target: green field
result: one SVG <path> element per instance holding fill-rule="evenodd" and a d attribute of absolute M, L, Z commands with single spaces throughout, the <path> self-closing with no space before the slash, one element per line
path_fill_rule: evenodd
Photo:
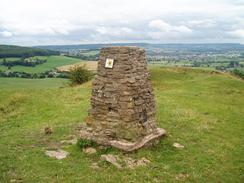
<path fill-rule="evenodd" d="M 82 55 L 86 56 L 90 56 L 98 54 L 100 52 L 97 50 L 91 50 L 93 51 L 87 50 L 89 51 L 82 51 Z"/>
<path fill-rule="evenodd" d="M 37 89 L 55 88 L 62 87 L 68 84 L 68 79 L 54 78 L 36 79 L 32 79 L 14 78 L 6 78 L 0 77 L 0 85 L 1 89 L 10 89 L 14 90 L 19 89 L 33 89 L 33 88 Z"/>
<path fill-rule="evenodd" d="M 15 57 L 8 57 L 10 58 L 5 58 L 6 61 L 12 61 L 20 59 L 21 58 Z M 0 62 L 4 60 L 3 58 L 0 58 Z"/>
<path fill-rule="evenodd" d="M 218 57 L 214 58 L 210 58 L 203 60 L 196 59 L 193 61 L 190 60 L 170 61 L 167 60 L 153 61 L 148 62 L 153 65 L 169 66 L 173 66 L 173 67 L 177 66 L 192 67 L 197 67 L 214 68 L 217 66 L 223 66 L 227 67 L 230 63 L 231 61 L 235 61 L 240 63 L 238 64 L 243 64 L 243 58 L 231 58 L 221 57 Z M 195 62 L 196 64 L 197 62 L 198 66 L 194 65 Z M 238 69 L 241 69 L 241 67 L 238 67 Z"/>
<path fill-rule="evenodd" d="M 81 62 L 81 60 L 76 58 L 72 58 L 63 56 L 48 56 L 50 57 L 42 56 L 38 56 L 39 58 L 44 59 L 46 58 L 47 60 L 47 62 L 36 66 L 34 67 L 19 66 L 15 66 L 11 68 L 11 71 L 20 71 L 30 73 L 41 73 L 47 71 L 48 71 L 57 67 Z M 0 70 L 4 71 L 8 69 L 7 67 L 0 65 Z M 12 60 L 14 59 L 13 57 Z"/>
<path fill-rule="evenodd" d="M 44 153 L 46 149 L 60 147 L 60 141 L 71 135 L 78 135 L 77 127 L 83 122 L 90 104 L 91 82 L 75 87 L 69 87 L 64 83 L 62 88 L 62 80 L 23 80 L 14 87 L 15 80 L 2 78 L 0 84 L 0 182 L 85 182 L 89 183 L 102 182 L 140 182 L 167 182 L 222 182 L 241 183 L 244 179 L 244 132 L 244 82 L 227 74 L 223 74 L 207 70 L 179 68 L 152 67 L 150 71 L 156 97 L 157 107 L 157 121 L 159 126 L 167 130 L 168 135 L 156 146 L 128 154 L 112 149 L 108 152 L 122 156 L 129 156 L 137 159 L 144 157 L 152 162 L 147 166 L 134 169 L 124 169 L 120 170 L 100 160 L 101 150 L 95 155 L 85 155 L 77 145 L 66 146 L 61 148 L 71 153 L 66 159 L 58 160 L 47 157 Z M 50 135 L 44 135 L 43 129 L 47 126 L 53 127 L 54 132 Z M 96 171 L 89 166 L 94 162 L 98 162 L 100 168 Z M 180 150 L 171 145 L 176 142 L 186 147 Z"/>

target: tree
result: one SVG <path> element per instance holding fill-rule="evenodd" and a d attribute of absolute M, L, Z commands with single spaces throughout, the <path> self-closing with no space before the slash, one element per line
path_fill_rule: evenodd
<path fill-rule="evenodd" d="M 239 66 L 239 62 L 237 61 L 230 61 L 229 66 L 230 68 L 234 68 Z"/>

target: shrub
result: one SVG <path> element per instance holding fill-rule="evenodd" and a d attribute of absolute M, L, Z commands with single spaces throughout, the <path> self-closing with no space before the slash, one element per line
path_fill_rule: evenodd
<path fill-rule="evenodd" d="M 243 79 L 244 79 L 244 71 L 238 70 L 239 69 L 234 69 L 232 72 L 233 74 Z"/>
<path fill-rule="evenodd" d="M 94 141 L 86 139 L 80 139 L 77 143 L 78 146 L 83 149 L 84 148 L 89 147 L 93 147 L 97 145 Z"/>
<path fill-rule="evenodd" d="M 92 72 L 86 69 L 85 66 L 77 66 L 73 68 L 70 71 L 70 76 L 71 84 L 74 85 L 81 84 L 90 80 L 92 76 Z"/>

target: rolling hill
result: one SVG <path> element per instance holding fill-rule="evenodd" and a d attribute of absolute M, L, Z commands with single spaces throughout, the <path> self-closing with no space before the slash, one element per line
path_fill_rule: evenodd
<path fill-rule="evenodd" d="M 26 47 L 10 45 L 0 45 L 0 58 L 17 57 L 24 57 L 41 56 L 58 55 L 59 55 L 59 53 L 58 51 L 54 51 L 46 49 L 36 48 L 30 47 Z"/>
<path fill-rule="evenodd" d="M 64 56 L 38 56 L 38 58 L 43 59 L 47 59 L 47 62 L 44 63 L 36 66 L 34 67 L 18 66 L 14 66 L 10 68 L 12 69 L 8 69 L 8 67 L 1 65 L 0 66 L 0 70 L 5 71 L 16 71 L 30 73 L 39 73 L 51 70 L 61 66 L 63 66 L 78 63 L 82 62 L 82 60 L 76 58 L 72 58 Z M 7 60 L 12 59 L 13 60 L 16 58 L 8 58 L 10 59 L 5 59 Z M 0 61 L 1 63 L 1 58 Z"/>
<path fill-rule="evenodd" d="M 66 79 L 53 79 L 33 80 L 14 78 L 0 78 L 0 159 L 0 182 L 112 182 L 212 182 L 243 182 L 244 169 L 243 144 L 244 138 L 243 134 L 244 126 L 244 82 L 229 75 L 208 70 L 184 68 L 171 68 L 156 66 L 152 66 L 150 70 L 157 106 L 157 122 L 159 126 L 167 130 L 167 137 L 154 147 L 141 149 L 136 152 L 125 154 L 120 151 L 109 148 L 97 148 L 98 153 L 90 155 L 84 153 L 78 145 L 63 145 L 61 141 L 79 135 L 78 128 L 83 123 L 90 105 L 91 82 L 75 87 L 65 85 Z M 121 157 L 125 156 L 137 159 L 144 157 L 150 161 L 150 165 L 133 169 L 120 169 L 100 160 L 101 154 L 115 154 Z M 70 153 L 67 158 L 59 160 L 48 157 L 44 153 L 48 149 L 61 148 Z M 48 126 L 53 129 L 52 135 L 45 135 L 43 129 Z M 185 147 L 179 150 L 172 145 L 176 142 L 181 144 Z M 91 168 L 93 163 L 98 163 L 98 169 Z"/>

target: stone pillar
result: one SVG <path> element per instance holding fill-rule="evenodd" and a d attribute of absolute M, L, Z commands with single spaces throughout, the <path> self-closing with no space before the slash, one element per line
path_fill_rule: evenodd
<path fill-rule="evenodd" d="M 149 79 L 149 73 L 147 69 L 147 63 L 144 50 L 136 47 L 107 47 L 102 49 L 101 48 L 97 74 L 93 82 L 92 87 L 91 107 L 86 122 L 87 127 L 81 130 L 81 138 L 93 140 L 100 144 L 113 146 L 126 151 L 131 151 L 140 148 L 144 145 L 155 141 L 165 134 L 165 130 L 156 127 L 156 122 L 155 118 L 156 112 L 155 102 L 152 85 Z"/>

